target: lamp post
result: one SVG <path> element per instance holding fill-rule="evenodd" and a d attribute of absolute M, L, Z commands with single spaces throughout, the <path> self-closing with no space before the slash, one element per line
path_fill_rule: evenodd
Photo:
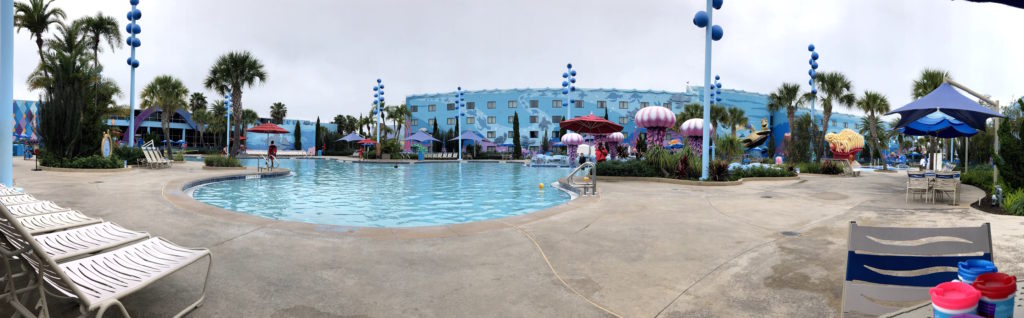
<path fill-rule="evenodd" d="M 716 74 L 714 83 L 711 87 L 713 91 L 711 92 L 710 97 L 710 102 L 712 105 L 720 103 L 722 99 L 721 98 L 722 91 L 721 90 L 720 76 Z M 715 158 L 716 154 L 716 148 L 717 142 L 712 139 L 710 147 L 711 154 L 711 158 Z M 713 136 L 717 137 L 717 127 L 712 126 L 711 128 Z"/>
<path fill-rule="evenodd" d="M 706 11 L 698 11 L 693 19 L 693 23 L 697 26 L 705 29 L 705 61 L 703 99 L 703 129 L 702 133 L 703 137 L 702 144 L 702 169 L 701 180 L 708 180 L 709 161 L 710 107 L 711 91 L 708 87 L 712 84 L 710 80 L 711 58 L 712 49 L 711 46 L 711 40 L 718 41 L 723 37 L 724 33 L 722 27 L 712 23 L 713 11 L 721 8 L 724 0 L 706 0 Z"/>
<path fill-rule="evenodd" d="M 377 158 L 379 159 L 381 154 L 380 131 L 381 117 L 383 112 L 384 102 L 384 84 L 383 86 L 382 81 L 379 77 L 376 81 L 376 85 L 373 87 L 375 107 L 373 112 L 376 120 L 376 143 L 377 141 L 376 150 Z"/>
<path fill-rule="evenodd" d="M 455 115 L 456 123 L 456 127 L 460 127 L 461 130 L 460 121 L 461 117 L 465 115 L 461 113 L 461 109 L 465 107 L 464 98 L 464 93 L 461 88 L 461 86 L 459 86 L 455 95 L 455 102 L 454 100 L 456 114 Z M 456 131 L 457 136 L 458 140 L 458 159 L 461 163 L 462 159 L 462 144 L 461 131 L 460 131 Z"/>
<path fill-rule="evenodd" d="M 0 112 L 3 116 L 0 122 L 0 131 L 7 133 L 12 132 L 14 124 L 11 118 L 13 111 L 13 64 L 14 7 L 13 0 L 2 0 L 0 4 L 0 37 Z M 13 139 L 8 135 L 0 139 L 0 183 L 8 187 L 13 187 Z"/>
<path fill-rule="evenodd" d="M 231 132 L 231 126 L 230 122 L 232 111 L 232 102 L 231 93 L 229 90 L 225 97 L 224 103 L 226 108 L 226 142 L 225 153 L 230 156 L 229 150 L 230 152 Z"/>
<path fill-rule="evenodd" d="M 566 103 L 566 116 L 563 120 L 571 119 L 570 115 L 571 113 L 571 108 L 575 102 L 570 95 L 570 93 L 575 91 L 576 76 L 577 72 L 573 68 L 572 64 L 568 62 L 567 67 L 567 71 L 562 74 L 563 80 L 561 84 L 562 86 L 562 94 L 564 95 Z"/>
<path fill-rule="evenodd" d="M 810 54 L 809 64 L 810 68 L 808 74 L 810 78 L 808 82 L 811 88 L 811 96 L 812 94 L 810 112 L 811 114 L 812 124 L 815 120 L 815 113 L 814 115 L 816 96 L 817 93 L 815 80 L 816 78 L 816 70 L 818 67 L 817 61 L 820 55 L 815 50 L 815 46 L 812 44 L 808 44 L 808 50 Z M 812 146 L 811 159 L 813 162 L 816 151 L 814 151 Z M 821 146 L 825 147 L 824 140 Z M 814 145 L 813 141 L 809 144 Z M 811 136 L 812 140 L 813 136 Z"/>
<path fill-rule="evenodd" d="M 131 9 L 127 14 L 127 18 L 129 22 L 126 26 L 126 31 L 129 35 L 126 41 L 131 48 L 131 57 L 127 59 L 127 63 L 131 68 L 130 93 L 130 112 L 129 125 L 128 144 L 134 147 L 135 121 L 135 74 L 136 69 L 139 65 L 139 61 L 136 58 L 136 48 L 140 46 L 141 42 L 137 35 L 142 31 L 137 22 L 141 17 L 141 11 L 136 8 L 140 0 L 130 0 Z"/>

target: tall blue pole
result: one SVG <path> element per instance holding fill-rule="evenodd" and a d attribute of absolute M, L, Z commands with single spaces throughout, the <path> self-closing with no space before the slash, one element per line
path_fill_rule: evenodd
<path fill-rule="evenodd" d="M 230 118 L 231 120 L 232 106 L 231 94 L 230 91 L 225 96 L 226 116 L 226 150 L 225 152 L 230 156 L 231 129 Z"/>
<path fill-rule="evenodd" d="M 712 29 L 710 26 L 713 25 L 713 13 L 712 0 L 706 0 L 707 24 L 709 27 L 705 27 L 706 34 L 705 43 L 705 68 L 704 72 L 703 103 L 702 153 L 701 155 L 702 163 L 702 169 L 701 180 L 708 180 L 710 154 L 709 150 L 710 142 L 710 100 L 712 91 L 710 87 L 711 83 L 711 65 L 712 49 L 711 45 L 712 37 Z"/>
<path fill-rule="evenodd" d="M 12 182 L 13 148 L 13 64 L 14 9 L 12 0 L 1 0 L 0 5 L 0 39 L 0 74 L 0 109 L 0 130 L 4 134 L 0 136 L 0 181 L 7 187 L 13 186 Z"/>
<path fill-rule="evenodd" d="M 140 30 L 137 25 L 138 21 L 141 17 L 141 13 L 137 8 L 138 0 L 129 0 L 132 10 L 128 13 L 127 17 L 130 22 L 127 26 L 126 30 L 129 34 L 127 41 L 131 49 L 131 57 L 127 60 L 128 64 L 131 69 L 130 90 L 130 114 L 128 130 L 128 144 L 134 148 L 134 136 L 136 128 L 135 123 L 135 73 L 139 63 L 136 57 L 136 47 L 140 46 L 140 41 L 136 38 Z"/>

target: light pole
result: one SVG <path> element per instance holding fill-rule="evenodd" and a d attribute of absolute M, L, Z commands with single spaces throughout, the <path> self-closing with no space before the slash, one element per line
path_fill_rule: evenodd
<path fill-rule="evenodd" d="M 815 50 L 815 46 L 809 43 L 808 48 L 810 55 L 809 63 L 810 67 L 808 74 L 810 78 L 808 82 L 811 87 L 811 107 L 810 109 L 812 124 L 815 120 L 815 113 L 814 115 L 816 96 L 817 93 L 815 80 L 816 78 L 816 70 L 818 67 L 817 61 L 820 55 Z M 813 162 L 816 151 L 814 151 L 812 146 L 811 155 L 811 159 Z M 814 145 L 813 141 L 809 144 Z M 823 141 L 822 147 L 825 146 Z M 813 135 L 809 137 L 813 139 Z M 793 131 L 791 134 L 795 134 Z"/>
<path fill-rule="evenodd" d="M 375 103 L 374 114 L 376 121 L 376 143 L 377 141 L 376 150 L 377 158 L 379 159 L 381 154 L 380 131 L 381 117 L 383 112 L 384 102 L 384 84 L 383 86 L 382 81 L 379 77 L 376 81 L 378 83 L 373 87 L 374 95 L 374 101 Z"/>
<path fill-rule="evenodd" d="M 711 44 L 711 40 L 718 41 L 723 37 L 724 33 L 721 26 L 712 24 L 713 11 L 721 8 L 724 0 L 706 0 L 706 11 L 701 11 L 697 12 L 692 22 L 697 26 L 705 29 L 705 68 L 704 73 L 703 104 L 703 129 L 702 133 L 703 137 L 702 144 L 702 171 L 701 180 L 707 180 L 709 167 L 710 105 L 711 94 L 710 85 L 711 55 L 712 51 Z"/>
<path fill-rule="evenodd" d="M 0 112 L 2 116 L 0 122 L 0 130 L 6 134 L 13 131 L 13 121 L 11 117 L 13 113 L 13 65 L 14 7 L 13 0 L 2 0 L 0 4 L 0 48 L 0 87 Z M 8 135 L 0 139 L 0 175 L 0 183 L 8 187 L 13 187 L 13 139 Z"/>
<path fill-rule="evenodd" d="M 232 111 L 232 102 L 231 93 L 229 90 L 225 97 L 224 103 L 226 107 L 226 142 L 225 153 L 230 157 L 231 126 L 230 122 Z"/>
<path fill-rule="evenodd" d="M 137 35 L 142 31 L 137 22 L 141 17 L 141 11 L 136 8 L 140 0 L 129 0 L 132 8 L 127 14 L 127 18 L 130 22 L 126 26 L 126 30 L 129 35 L 126 41 L 131 48 L 131 55 L 127 62 L 131 69 L 130 92 L 130 110 L 128 144 L 134 148 L 135 120 L 135 73 L 136 69 L 139 65 L 139 61 L 136 58 L 136 48 L 140 46 L 141 42 Z"/>
<path fill-rule="evenodd" d="M 712 105 L 720 103 L 722 99 L 721 98 L 722 91 L 721 90 L 720 76 L 716 74 L 715 77 L 715 82 L 712 87 L 713 92 L 711 92 L 710 97 L 710 102 Z M 712 139 L 710 147 L 711 154 L 711 158 L 715 158 L 716 148 L 717 142 Z M 717 127 L 712 126 L 712 135 L 717 136 Z"/>
<path fill-rule="evenodd" d="M 568 62 L 567 67 L 567 71 L 562 74 L 563 80 L 561 84 L 562 86 L 562 94 L 564 95 L 566 102 L 566 116 L 563 120 L 571 119 L 571 107 L 573 107 L 574 101 L 570 95 L 570 93 L 575 91 L 576 76 L 577 72 L 573 68 L 572 64 Z"/>
<path fill-rule="evenodd" d="M 464 114 L 460 113 L 461 109 L 465 107 L 464 98 L 464 93 L 461 88 L 461 86 L 459 86 L 455 95 L 455 112 L 456 126 L 461 130 L 460 119 Z M 462 144 L 461 131 L 455 131 L 457 135 L 458 141 L 458 159 L 461 163 L 462 159 Z"/>

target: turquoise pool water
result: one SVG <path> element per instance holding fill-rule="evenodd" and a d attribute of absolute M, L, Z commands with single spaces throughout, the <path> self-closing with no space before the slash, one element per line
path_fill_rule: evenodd
<path fill-rule="evenodd" d="M 527 167 L 517 164 L 481 163 L 432 163 L 394 166 L 382 164 L 347 163 L 332 160 L 287 159 L 279 161 L 281 167 L 292 169 L 293 175 L 288 177 L 248 180 L 235 180 L 211 183 L 196 188 L 193 193 L 194 199 L 222 208 L 274 219 L 331 225 L 379 227 L 408 227 L 463 223 L 524 214 L 561 204 L 571 199 L 568 194 L 549 185 L 569 173 L 569 169 Z M 256 167 L 256 160 L 245 160 L 244 165 Z M 538 183 L 545 183 L 544 190 L 538 189 Z"/>

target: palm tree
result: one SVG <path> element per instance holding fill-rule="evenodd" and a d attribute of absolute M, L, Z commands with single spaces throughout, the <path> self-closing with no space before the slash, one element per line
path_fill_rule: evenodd
<path fill-rule="evenodd" d="M 411 112 L 405 104 L 395 107 L 391 107 L 388 112 L 388 118 L 392 120 L 395 124 L 395 129 L 400 131 L 409 116 L 411 116 Z M 396 138 L 401 138 L 397 135 L 396 133 Z"/>
<path fill-rule="evenodd" d="M 142 91 L 140 96 L 142 100 L 141 106 L 145 108 L 158 107 L 161 111 L 161 124 L 163 131 L 163 138 L 170 141 L 170 120 L 177 110 L 187 108 L 186 97 L 188 94 L 188 90 L 180 80 L 170 75 L 160 75 L 153 79 L 153 81 L 146 85 Z M 165 142 L 165 147 L 167 154 L 167 158 L 173 158 L 169 142 Z"/>
<path fill-rule="evenodd" d="M 72 23 L 80 25 L 91 48 L 94 67 L 98 77 L 101 70 L 98 59 L 98 55 L 102 43 L 105 42 L 113 50 L 122 46 L 122 39 L 119 25 L 116 19 L 98 12 L 95 16 L 86 16 L 75 21 Z M 95 91 L 99 92 L 99 82 L 97 82 L 94 88 Z M 99 98 L 99 94 L 97 93 L 96 100 L 96 104 L 100 103 Z"/>
<path fill-rule="evenodd" d="M 934 90 L 944 83 L 946 78 L 950 78 L 950 74 L 946 71 L 937 69 L 924 69 L 918 79 L 914 81 L 912 88 L 912 95 L 915 100 L 921 98 Z"/>
<path fill-rule="evenodd" d="M 729 123 L 729 114 L 725 107 L 720 105 L 711 105 L 710 109 L 711 111 L 710 117 L 712 128 L 711 133 L 713 137 L 717 136 L 717 128 L 719 128 L 722 123 Z"/>
<path fill-rule="evenodd" d="M 791 140 L 786 145 L 788 154 L 792 143 L 796 141 L 798 137 L 795 131 L 795 114 L 797 109 L 802 101 L 800 91 L 800 85 L 795 83 L 783 83 L 776 91 L 770 94 L 769 99 L 769 107 L 775 109 L 785 108 L 788 122 L 788 128 L 791 135 Z"/>
<path fill-rule="evenodd" d="M 822 107 L 823 118 L 822 127 L 822 139 L 828 131 L 830 117 L 834 106 L 852 107 L 856 102 L 856 97 L 852 91 L 852 83 L 847 79 L 845 75 L 839 72 L 824 72 L 818 74 L 815 79 L 817 86 Z M 829 150 L 828 147 L 822 147 L 822 161 L 827 155 Z M 824 146 L 824 138 L 820 144 Z"/>
<path fill-rule="evenodd" d="M 684 106 L 684 110 L 676 115 L 676 124 L 672 129 L 677 131 L 680 124 L 681 124 L 687 120 L 694 118 L 702 118 L 703 114 L 703 106 L 698 103 L 689 103 Z"/>
<path fill-rule="evenodd" d="M 280 102 L 276 102 L 271 105 L 270 110 L 270 116 L 275 124 L 282 124 L 285 117 L 286 117 L 287 109 L 286 105 Z"/>
<path fill-rule="evenodd" d="M 28 2 L 18 2 L 14 4 L 15 16 L 14 21 L 19 31 L 23 28 L 28 30 L 35 39 L 41 64 L 44 60 L 43 47 L 44 41 L 42 37 L 48 30 L 51 24 L 63 25 L 62 21 L 67 18 L 65 12 L 59 8 L 51 8 L 52 0 L 28 0 Z M 44 69 L 44 75 L 49 73 Z"/>
<path fill-rule="evenodd" d="M 256 84 L 266 81 L 267 74 L 262 63 L 248 51 L 230 52 L 219 57 L 210 70 L 204 82 L 204 86 L 222 95 L 230 93 L 232 101 L 232 112 L 234 127 L 233 141 L 231 146 L 230 157 L 236 157 L 239 148 L 242 126 L 241 118 L 243 111 L 243 88 L 251 87 Z"/>
<path fill-rule="evenodd" d="M 736 138 L 737 131 L 737 127 L 745 127 L 749 120 L 745 115 L 745 111 L 737 107 L 731 107 L 727 109 L 728 115 L 728 123 L 731 128 L 731 134 L 732 138 Z"/>
<path fill-rule="evenodd" d="M 199 92 L 193 92 L 189 97 L 189 111 L 192 115 L 192 119 L 196 124 L 200 142 L 199 144 L 201 147 L 204 140 L 204 135 L 205 127 L 209 120 L 210 120 L 207 109 L 208 105 L 205 94 Z"/>
<path fill-rule="evenodd" d="M 258 113 L 251 109 L 243 109 L 241 119 L 242 128 L 244 129 L 251 125 L 255 125 L 259 124 L 259 117 Z"/>
<path fill-rule="evenodd" d="M 868 114 L 865 118 L 870 135 L 871 147 L 881 155 L 881 150 L 878 130 L 878 126 L 882 124 L 880 116 L 889 111 L 890 106 L 885 95 L 880 93 L 871 91 L 865 91 L 863 97 L 856 101 L 856 107 Z M 878 158 L 882 160 L 883 170 L 887 170 L 887 166 L 884 161 L 884 158 Z"/>

